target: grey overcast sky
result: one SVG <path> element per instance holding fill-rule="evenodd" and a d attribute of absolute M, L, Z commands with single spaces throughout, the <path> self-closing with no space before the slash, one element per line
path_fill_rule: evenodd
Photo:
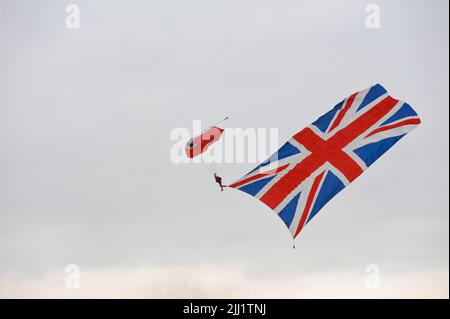
<path fill-rule="evenodd" d="M 65 7 L 70 1 L 1 0 L 0 5 L 0 297 L 354 297 L 359 298 L 382 297 L 448 297 L 449 235 L 449 58 L 449 1 L 282 0 L 106 1 L 71 1 L 80 7 L 80 29 L 67 29 Z M 230 190 L 221 193 L 203 165 L 175 165 L 170 159 L 171 131 L 178 127 L 191 128 L 194 118 L 210 123 L 230 114 L 229 127 L 277 128 L 280 143 L 330 109 L 344 97 L 379 82 L 395 97 L 407 101 L 420 115 L 424 123 L 405 137 L 356 181 L 332 200 L 304 230 L 294 252 L 289 234 L 280 220 L 265 205 L 241 192 Z M 219 167 L 226 183 L 237 178 L 255 164 L 226 164 Z M 79 265 L 82 283 L 78 290 L 65 287 L 67 264 Z M 368 29 L 365 24 L 367 3 L 379 5 L 381 29 Z M 380 288 L 369 289 L 366 283 L 373 269 L 379 269 Z"/>

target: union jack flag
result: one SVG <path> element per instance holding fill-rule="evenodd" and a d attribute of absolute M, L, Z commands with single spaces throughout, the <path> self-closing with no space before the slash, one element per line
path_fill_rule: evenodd
<path fill-rule="evenodd" d="M 382 86 L 378 84 L 363 91 L 355 93 L 338 104 L 330 111 L 296 134 L 275 153 L 243 177 L 229 186 L 245 192 L 255 197 L 275 211 L 286 225 L 295 239 L 303 228 L 319 211 L 323 206 L 361 174 L 400 139 L 420 123 L 417 113 L 406 103 L 392 98 Z"/>

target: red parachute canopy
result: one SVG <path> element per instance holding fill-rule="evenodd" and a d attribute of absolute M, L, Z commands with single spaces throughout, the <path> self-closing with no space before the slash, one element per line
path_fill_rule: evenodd
<path fill-rule="evenodd" d="M 204 131 L 203 133 L 195 137 L 190 139 L 186 145 L 185 149 L 186 155 L 190 158 L 196 157 L 206 151 L 209 147 L 211 145 L 218 141 L 223 133 L 224 129 L 216 126 L 212 126 Z"/>

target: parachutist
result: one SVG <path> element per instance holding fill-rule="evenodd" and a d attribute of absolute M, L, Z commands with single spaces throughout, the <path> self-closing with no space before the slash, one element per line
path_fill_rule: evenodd
<path fill-rule="evenodd" d="M 214 174 L 215 182 L 218 183 L 221 189 L 222 192 L 226 186 L 227 188 L 227 186 L 222 184 L 222 178 L 215 173 Z"/>

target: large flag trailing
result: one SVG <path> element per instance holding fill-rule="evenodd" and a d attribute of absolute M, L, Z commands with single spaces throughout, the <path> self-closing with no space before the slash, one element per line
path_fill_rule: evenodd
<path fill-rule="evenodd" d="M 303 228 L 320 210 L 331 199 L 360 175 L 400 139 L 420 123 L 419 115 L 406 103 L 392 98 L 382 86 L 378 84 L 363 91 L 355 93 L 338 104 L 330 111 L 296 134 L 274 154 L 243 177 L 229 186 L 247 193 L 257 198 L 278 214 L 295 238 Z"/>

